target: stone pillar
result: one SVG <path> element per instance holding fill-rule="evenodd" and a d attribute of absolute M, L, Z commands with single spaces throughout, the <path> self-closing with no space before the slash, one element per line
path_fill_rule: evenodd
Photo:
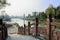
<path fill-rule="evenodd" d="M 28 35 L 30 35 L 30 29 L 31 25 L 30 27 L 30 22 L 28 22 Z"/>
<path fill-rule="evenodd" d="M 0 30 L 2 34 L 1 34 L 2 36 L 2 40 L 5 40 L 7 36 L 7 29 L 5 25 L 5 22 L 4 24 L 2 19 L 0 19 Z"/>
<path fill-rule="evenodd" d="M 2 19 L 0 19 L 0 29 L 2 32 Z"/>
<path fill-rule="evenodd" d="M 2 31 L 0 31 L 0 40 L 4 40 L 2 38 Z"/>
<path fill-rule="evenodd" d="M 0 21 L 0 28 L 2 35 L 1 33 L 2 37 L 2 40 L 3 40 L 3 24 L 2 26 L 3 22 L 1 18 Z"/>
<path fill-rule="evenodd" d="M 4 22 L 3 27 L 5 28 L 3 28 L 5 35 L 5 39 L 6 39 L 8 35 L 7 28 Z"/>
<path fill-rule="evenodd" d="M 52 16 L 50 13 L 47 17 L 47 24 L 49 29 L 48 34 L 49 37 L 48 40 L 51 40 L 51 28 Z"/>
<path fill-rule="evenodd" d="M 24 35 L 26 34 L 26 30 L 25 32 L 26 28 L 26 25 L 24 23 Z"/>
<path fill-rule="evenodd" d="M 38 18 L 36 18 L 35 21 L 35 36 L 39 35 L 38 34 Z"/>
<path fill-rule="evenodd" d="M 0 25 L 2 25 L 3 21 L 2 23 L 2 19 L 0 19 Z"/>

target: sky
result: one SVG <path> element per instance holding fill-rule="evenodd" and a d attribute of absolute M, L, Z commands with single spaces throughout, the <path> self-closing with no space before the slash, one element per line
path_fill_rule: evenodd
<path fill-rule="evenodd" d="M 25 15 L 32 14 L 32 12 L 36 12 L 34 11 L 38 12 L 43 11 L 51 4 L 56 7 L 59 5 L 60 5 L 60 0 L 7 0 L 7 2 L 11 4 L 10 6 L 6 6 L 4 10 L 5 10 L 8 15 L 13 16 L 23 16 L 25 13 Z"/>

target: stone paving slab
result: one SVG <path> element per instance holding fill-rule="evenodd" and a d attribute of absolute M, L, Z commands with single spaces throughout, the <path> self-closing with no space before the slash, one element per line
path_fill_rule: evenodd
<path fill-rule="evenodd" d="M 38 39 L 37 39 L 31 36 L 26 35 L 22 35 L 14 34 L 9 34 L 8 38 L 6 39 L 9 40 L 40 40 Z"/>

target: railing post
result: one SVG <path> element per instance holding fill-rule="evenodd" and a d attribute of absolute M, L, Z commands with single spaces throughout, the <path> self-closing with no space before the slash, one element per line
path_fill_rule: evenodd
<path fill-rule="evenodd" d="M 2 31 L 0 29 L 0 40 L 4 40 L 2 38 Z"/>
<path fill-rule="evenodd" d="M 0 19 L 0 27 L 2 38 L 2 40 L 3 40 L 3 28 L 2 23 L 3 25 L 2 19 Z"/>
<path fill-rule="evenodd" d="M 38 18 L 36 18 L 35 21 L 35 36 L 39 35 L 38 34 Z"/>
<path fill-rule="evenodd" d="M 7 27 L 5 25 L 5 23 L 3 24 L 5 33 L 5 37 L 6 39 L 8 35 L 7 31 Z"/>
<path fill-rule="evenodd" d="M 51 40 L 51 26 L 52 18 L 52 14 L 49 14 L 47 17 L 47 24 L 49 28 L 49 40 Z"/>
<path fill-rule="evenodd" d="M 30 27 L 30 22 L 28 22 L 28 35 L 30 35 L 30 29 L 31 25 Z"/>
<path fill-rule="evenodd" d="M 0 25 L 2 25 L 2 19 L 0 19 Z"/>
<path fill-rule="evenodd" d="M 2 37 L 2 40 L 5 40 L 7 36 L 7 27 L 5 26 L 5 22 L 4 24 L 2 19 L 0 19 L 0 29 Z"/>
<path fill-rule="evenodd" d="M 26 30 L 26 25 L 24 23 L 24 36 L 26 33 L 25 28 Z"/>

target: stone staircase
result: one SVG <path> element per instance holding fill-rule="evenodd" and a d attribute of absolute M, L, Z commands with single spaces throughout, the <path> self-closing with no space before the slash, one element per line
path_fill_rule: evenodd
<path fill-rule="evenodd" d="M 37 39 L 31 36 L 25 35 L 13 34 L 9 34 L 8 38 L 5 40 L 40 40 L 38 39 Z"/>

